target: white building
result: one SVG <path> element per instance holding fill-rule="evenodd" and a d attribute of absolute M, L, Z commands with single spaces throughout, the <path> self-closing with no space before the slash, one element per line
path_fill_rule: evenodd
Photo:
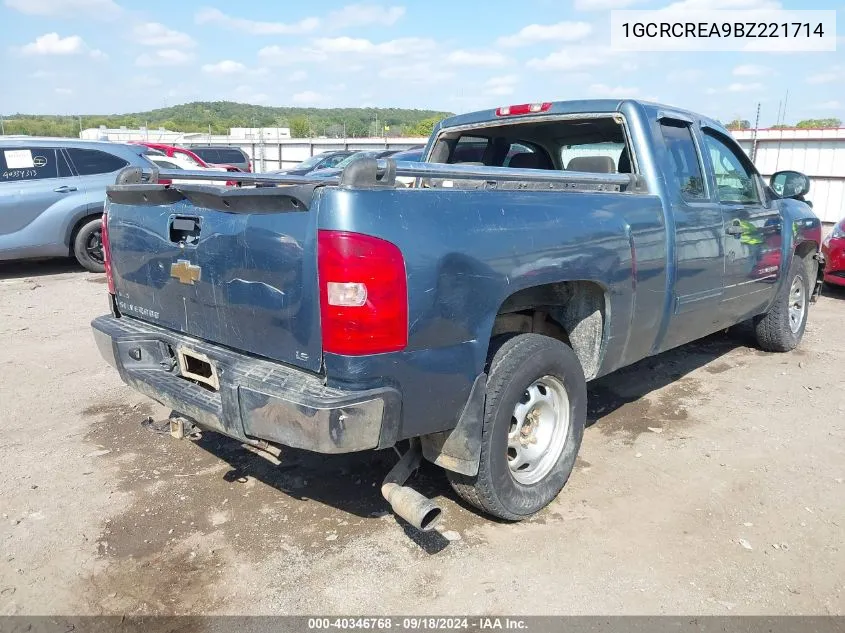
<path fill-rule="evenodd" d="M 755 134 L 753 130 L 734 131 L 733 135 L 748 154 L 753 157 L 755 164 L 765 178 L 777 171 L 794 170 L 804 173 L 811 178 L 811 188 L 807 198 L 812 202 L 815 213 L 826 223 L 836 222 L 845 217 L 845 128 L 825 129 L 761 129 Z"/>

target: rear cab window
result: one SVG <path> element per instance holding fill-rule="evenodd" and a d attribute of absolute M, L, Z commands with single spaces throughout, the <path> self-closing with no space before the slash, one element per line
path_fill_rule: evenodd
<path fill-rule="evenodd" d="M 111 173 L 121 169 L 129 164 L 126 160 L 104 151 L 78 148 L 67 148 L 67 153 L 79 176 L 85 176 Z"/>
<path fill-rule="evenodd" d="M 62 152 L 56 148 L 30 147 L 15 147 L 13 148 L 0 148 L 0 183 L 7 182 L 52 179 L 73 176 Z"/>
<path fill-rule="evenodd" d="M 524 121 L 491 122 L 490 126 L 462 133 L 445 129 L 437 140 L 428 162 L 456 164 L 471 164 L 522 169 L 562 170 L 608 174 L 636 172 L 626 131 L 621 118 L 615 113 L 611 114 L 568 116 L 564 118 L 535 119 Z"/>

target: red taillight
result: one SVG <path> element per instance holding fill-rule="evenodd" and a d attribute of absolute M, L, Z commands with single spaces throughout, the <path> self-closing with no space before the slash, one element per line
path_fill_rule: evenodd
<path fill-rule="evenodd" d="M 550 109 L 552 104 L 549 102 L 542 102 L 544 103 L 524 104 L 514 105 L 501 107 L 496 110 L 496 116 L 513 116 L 531 114 L 546 112 Z"/>
<path fill-rule="evenodd" d="M 400 250 L 393 243 L 368 235 L 341 231 L 319 230 L 318 235 L 318 271 L 320 288 L 321 322 L 323 348 L 325 352 L 348 355 L 365 355 L 397 351 L 406 348 L 408 332 L 408 312 L 407 285 L 404 260 Z"/>
<path fill-rule="evenodd" d="M 115 287 L 111 261 L 110 241 L 108 231 L 108 214 L 104 212 L 102 216 L 101 241 L 103 253 L 105 273 L 107 280 L 108 292 L 113 295 L 115 294 Z"/>

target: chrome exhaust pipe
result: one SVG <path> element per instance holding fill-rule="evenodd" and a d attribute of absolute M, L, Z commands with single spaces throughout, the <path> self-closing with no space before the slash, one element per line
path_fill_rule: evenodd
<path fill-rule="evenodd" d="M 382 494 L 390 505 L 394 513 L 419 530 L 424 531 L 429 531 L 435 527 L 442 515 L 442 509 L 426 497 L 412 488 L 394 483 L 384 483 L 381 488 Z"/>
<path fill-rule="evenodd" d="M 416 528 L 422 531 L 428 531 L 433 529 L 439 521 L 442 515 L 442 509 L 432 501 L 415 490 L 404 485 L 412 472 L 418 468 L 422 458 L 421 447 L 418 439 L 413 439 L 409 449 L 386 476 L 381 487 L 382 494 L 390 505 L 394 513 Z"/>

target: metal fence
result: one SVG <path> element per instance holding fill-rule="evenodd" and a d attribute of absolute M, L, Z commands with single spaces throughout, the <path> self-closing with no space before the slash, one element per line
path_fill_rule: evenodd
<path fill-rule="evenodd" d="M 809 199 L 813 202 L 815 212 L 826 223 L 835 222 L 845 217 L 845 128 L 825 130 L 759 130 L 756 135 L 750 130 L 733 133 L 745 151 L 753 157 L 758 168 L 766 179 L 777 170 L 793 169 L 808 174 L 812 183 Z M 225 142 L 216 137 L 212 144 L 242 148 L 253 160 L 255 170 L 261 172 L 291 167 L 317 153 L 332 150 L 354 150 L 403 149 L 427 143 L 428 138 L 297 139 L 270 141 L 247 140 L 230 138 Z M 208 143 L 191 141 L 182 143 L 187 146 L 202 146 Z"/>
<path fill-rule="evenodd" d="M 280 140 L 271 142 L 267 141 L 230 140 L 229 142 L 214 142 L 213 145 L 235 147 L 243 150 L 252 158 L 255 171 L 264 172 L 292 167 L 311 156 L 325 151 L 340 150 L 373 150 L 390 149 L 401 150 L 425 144 L 429 138 L 410 138 L 388 137 L 386 138 L 337 139 L 298 139 Z M 186 147 L 201 147 L 208 144 L 204 142 L 184 142 L 180 144 Z"/>

